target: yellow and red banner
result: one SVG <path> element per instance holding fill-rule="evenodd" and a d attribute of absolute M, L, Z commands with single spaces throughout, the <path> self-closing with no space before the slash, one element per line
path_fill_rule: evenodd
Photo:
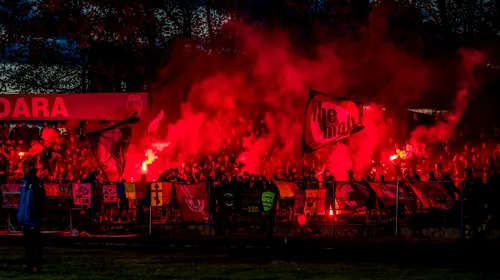
<path fill-rule="evenodd" d="M 171 195 L 172 189 L 172 183 L 160 182 L 155 182 L 151 183 L 151 206 L 161 206 L 165 205 L 170 204 Z"/>
<path fill-rule="evenodd" d="M 294 197 L 294 191 L 297 190 L 298 190 L 298 188 L 296 184 L 292 182 L 288 182 L 277 181 L 273 182 L 277 185 L 279 191 L 280 197 L 281 198 L 290 198 Z"/>
<path fill-rule="evenodd" d="M 136 184 L 134 183 L 125 183 L 125 190 L 126 198 L 129 199 L 137 199 L 136 190 Z"/>
<path fill-rule="evenodd" d="M 319 189 L 317 190 L 306 190 L 305 195 L 304 215 L 305 214 L 315 214 L 324 215 L 325 213 L 326 191 L 326 189 Z"/>

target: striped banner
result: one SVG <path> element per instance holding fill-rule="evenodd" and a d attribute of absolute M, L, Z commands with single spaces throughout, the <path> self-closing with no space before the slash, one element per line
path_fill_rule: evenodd
<path fill-rule="evenodd" d="M 136 188 L 136 187 L 135 183 L 125 183 L 125 187 L 126 197 L 128 199 L 137 199 Z"/>

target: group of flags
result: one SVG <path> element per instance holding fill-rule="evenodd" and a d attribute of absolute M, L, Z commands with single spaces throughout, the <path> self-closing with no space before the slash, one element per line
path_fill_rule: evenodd
<path fill-rule="evenodd" d="M 134 183 L 125 183 L 125 194 L 127 199 L 145 199 L 149 194 L 151 201 L 151 206 L 161 206 L 169 204 L 171 199 L 172 193 L 172 188 L 173 184 L 166 182 L 152 182 L 150 185 L 150 189 L 148 189 L 148 183 L 144 182 L 136 182 Z M 103 199 L 109 202 L 118 200 L 116 185 L 109 185 L 104 187 L 105 191 L 104 192 L 108 194 L 108 197 L 113 199 Z"/>
<path fill-rule="evenodd" d="M 417 208 L 447 210 L 453 208 L 456 199 L 447 190 L 445 184 L 440 182 L 402 182 L 397 183 L 391 182 L 370 182 L 370 187 L 373 191 L 369 192 L 367 187 L 357 182 L 335 182 L 334 194 L 330 185 L 317 189 L 301 190 L 295 182 L 275 182 L 281 199 L 293 199 L 294 213 L 299 214 L 309 214 L 324 215 L 327 209 L 354 210 L 365 207 L 377 198 L 386 207 L 393 207 L 398 200 L 408 212 L 415 212 Z M 183 184 L 164 182 L 138 182 L 125 184 L 125 194 L 127 199 L 145 199 L 149 198 L 153 207 L 158 207 L 172 204 L 173 192 L 175 192 L 174 199 L 178 204 L 183 220 L 204 221 L 208 220 L 209 199 L 206 183 L 190 184 Z M 52 184 L 48 183 L 44 185 L 48 197 L 73 200 L 75 205 L 90 207 L 92 190 L 91 184 Z M 21 184 L 3 184 L 2 189 L 4 198 L 2 208 L 17 209 Z M 117 202 L 119 199 L 116 185 L 103 185 L 103 202 Z M 331 199 L 335 198 L 334 205 Z M 399 189 L 399 195 L 395 194 Z"/>
<path fill-rule="evenodd" d="M 91 199 L 92 189 L 91 184 L 85 183 L 45 183 L 44 186 L 46 192 L 46 196 L 49 197 L 63 199 L 72 199 L 75 206 L 90 207 L 91 205 Z M 2 208 L 13 209 L 18 209 L 19 197 L 21 188 L 21 184 L 4 184 L 1 186 L 3 198 Z"/>
<path fill-rule="evenodd" d="M 144 182 L 138 182 L 134 183 L 125 183 L 125 194 L 127 199 L 145 199 L 149 197 L 151 202 L 151 206 L 155 207 L 167 205 L 171 204 L 172 190 L 175 189 L 176 195 L 176 199 L 180 208 L 183 220 L 202 221 L 208 220 L 208 194 L 205 183 L 191 184 L 176 184 L 165 182 L 152 182 L 150 185 L 150 189 L 148 189 L 148 183 Z M 104 186 L 104 193 L 110 198 L 114 198 L 118 201 L 117 190 L 115 185 Z M 106 200 L 110 202 L 114 200 Z"/>

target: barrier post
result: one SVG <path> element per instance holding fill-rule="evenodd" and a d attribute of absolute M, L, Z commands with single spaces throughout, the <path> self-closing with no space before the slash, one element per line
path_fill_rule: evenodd
<path fill-rule="evenodd" d="M 11 213 L 10 208 L 5 209 L 7 210 L 7 216 L 8 232 L 10 233 L 14 231 L 14 232 L 16 231 L 14 227 L 12 226 L 11 219 Z"/>
<path fill-rule="evenodd" d="M 460 238 L 463 238 L 463 218 L 464 220 L 463 211 L 463 207 L 464 191 L 466 186 L 466 182 L 464 179 L 462 187 L 460 191 Z"/>
<path fill-rule="evenodd" d="M 70 207 L 69 214 L 69 221 L 70 219 L 69 223 L 69 227 L 71 233 L 73 229 L 73 221 L 72 214 L 72 210 Z"/>
<path fill-rule="evenodd" d="M 211 199 L 211 183 L 212 182 L 208 181 L 208 224 L 209 236 L 211 236 L 211 232 L 212 232 L 211 228 L 212 224 L 212 216 Z"/>
<path fill-rule="evenodd" d="M 95 197 L 94 193 L 95 193 L 94 183 L 91 183 L 91 233 L 94 234 L 95 218 L 95 206 L 94 208 L 95 202 Z"/>
<path fill-rule="evenodd" d="M 152 235 L 152 208 L 151 204 L 152 204 L 150 201 L 149 212 L 149 235 Z"/>
<path fill-rule="evenodd" d="M 398 238 L 398 228 L 399 210 L 399 180 L 398 178 L 396 185 L 396 204 L 395 225 L 395 237 Z"/>
<path fill-rule="evenodd" d="M 333 189 L 332 200 L 333 198 L 332 203 L 333 214 L 332 221 L 332 238 L 336 237 L 335 236 L 335 226 L 336 210 L 336 205 L 335 201 L 336 195 L 335 196 L 336 190 L 336 181 L 333 181 L 333 185 L 332 187 Z"/>

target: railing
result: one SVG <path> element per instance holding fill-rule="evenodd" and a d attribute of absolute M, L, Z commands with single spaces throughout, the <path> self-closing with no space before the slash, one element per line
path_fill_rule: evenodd
<path fill-rule="evenodd" d="M 448 238 L 471 238 L 479 234 L 486 235 L 498 226 L 488 219 L 489 212 L 483 208 L 492 197 L 468 197 L 467 190 L 476 186 L 465 184 L 457 188 L 452 182 L 410 182 L 406 181 L 386 182 L 340 182 L 276 182 L 270 186 L 280 195 L 275 215 L 276 227 L 292 227 L 292 232 L 303 231 L 318 231 L 325 235 L 343 235 L 336 233 L 347 227 L 358 227 L 358 231 L 370 229 L 378 232 L 385 236 L 408 237 L 438 236 Z M 149 193 L 140 197 L 138 186 L 133 199 L 116 199 L 116 195 L 110 193 L 114 187 L 103 187 L 103 191 L 95 190 L 90 205 L 74 205 L 74 193 L 48 197 L 45 227 L 66 230 L 74 228 L 91 232 L 97 227 L 118 225 L 133 228 L 139 232 L 151 233 L 163 225 L 202 225 L 201 229 L 207 234 L 217 234 L 221 229 L 254 226 L 258 227 L 261 221 L 261 196 L 259 190 L 254 188 L 244 192 L 240 183 L 224 188 L 207 183 L 191 184 L 153 182 Z M 9 212 L 8 229 L 17 232 L 15 200 L 17 194 L 9 184 L 3 191 L 5 211 Z M 76 192 L 75 186 L 58 188 L 70 192 Z M 161 184 L 163 196 L 159 197 L 159 184 Z M 478 224 L 482 229 L 479 233 Z"/>

